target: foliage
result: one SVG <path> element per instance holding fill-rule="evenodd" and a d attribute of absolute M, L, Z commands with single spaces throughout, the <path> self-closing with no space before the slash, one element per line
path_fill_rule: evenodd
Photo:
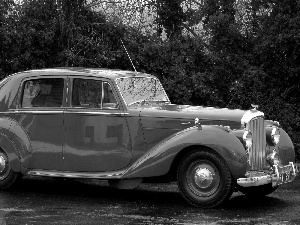
<path fill-rule="evenodd" d="M 281 122 L 282 126 L 287 129 L 293 140 L 298 151 L 298 158 L 300 154 L 299 146 L 300 142 L 299 133 L 300 125 L 299 121 L 300 117 L 299 113 L 300 81 L 299 74 L 300 70 L 300 1 L 292 1 L 286 0 L 284 1 L 275 1 L 274 7 L 272 12 L 262 25 L 263 32 L 259 33 L 256 45 L 253 51 L 253 64 L 261 68 L 267 75 L 269 99 L 274 99 L 268 105 L 270 116 Z"/>
<path fill-rule="evenodd" d="M 164 84 L 164 86 L 171 98 L 172 102 L 176 103 L 193 104 L 202 103 L 201 100 L 197 98 L 196 91 L 198 90 L 197 85 L 194 81 L 196 78 L 198 73 L 205 72 L 208 59 L 204 55 L 202 44 L 195 40 L 188 38 L 180 40 L 175 40 L 167 42 L 157 42 L 154 44 L 147 44 L 139 48 L 140 61 L 144 62 L 141 70 L 157 75 L 161 79 Z M 158 60 L 153 61 L 154 58 Z"/>
<path fill-rule="evenodd" d="M 158 17 L 156 21 L 160 26 L 160 30 L 165 29 L 168 37 L 172 39 L 174 39 L 180 37 L 183 29 L 182 24 L 185 20 L 185 16 L 183 10 L 181 6 L 182 0 L 157 0 L 157 4 L 156 4 Z"/>
<path fill-rule="evenodd" d="M 147 4 L 154 9 L 156 14 L 156 24 L 159 28 L 158 33 L 147 31 L 143 32 L 135 26 L 124 25 L 121 18 L 108 18 L 103 11 L 98 11 L 89 5 L 106 4 L 104 0 L 25 0 L 21 5 L 12 0 L 2 0 L 0 4 L 0 76 L 3 77 L 17 71 L 36 68 L 64 66 L 105 67 L 133 70 L 132 66 L 124 48 L 126 48 L 137 70 L 155 74 L 161 79 L 173 103 L 248 109 L 252 103 L 259 104 L 261 110 L 265 112 L 267 118 L 279 121 L 292 138 L 297 151 L 297 156 L 300 161 L 300 140 L 299 136 L 300 120 L 298 99 L 300 94 L 300 0 L 292 0 L 156 0 L 136 1 L 144 8 Z M 201 27 L 203 36 L 198 34 L 190 28 L 197 25 Z M 162 39 L 160 35 L 164 29 L 168 38 Z M 127 1 L 133 8 L 135 1 Z M 136 12 L 144 12 L 137 8 Z"/>
<path fill-rule="evenodd" d="M 96 13 L 84 6 L 84 1 L 63 1 L 41 0 L 28 0 L 18 7 L 18 13 L 10 15 L 10 24 L 7 25 L 6 39 L 2 46 L 5 60 L 2 67 L 2 76 L 9 73 L 27 69 L 60 66 L 79 66 L 102 67 L 113 67 L 122 66 L 122 62 L 124 58 L 124 53 L 120 49 L 120 40 L 126 31 L 125 27 L 121 25 L 117 26 L 106 21 L 105 16 L 100 13 Z"/>

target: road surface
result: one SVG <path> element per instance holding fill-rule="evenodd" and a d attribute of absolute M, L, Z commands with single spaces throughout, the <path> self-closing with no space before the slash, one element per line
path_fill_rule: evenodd
<path fill-rule="evenodd" d="M 275 225 L 293 225 L 300 224 L 300 180 L 299 176 L 293 183 L 283 185 L 268 197 L 260 198 L 249 198 L 238 192 L 234 194 L 226 204 L 220 208 L 203 210 L 189 206 L 183 199 L 177 189 L 176 184 L 142 184 L 134 190 L 120 190 L 109 188 L 106 182 L 92 180 L 58 181 L 51 178 L 24 177 L 22 181 L 16 189 L 11 191 L 0 191 L 0 225 L 7 224 L 44 224 L 103 224 L 107 225 L 126 224 L 135 224 L 148 225 L 152 224 L 205 225 L 236 225 L 240 224 L 249 225 L 257 224 L 264 225 L 270 224 Z"/>

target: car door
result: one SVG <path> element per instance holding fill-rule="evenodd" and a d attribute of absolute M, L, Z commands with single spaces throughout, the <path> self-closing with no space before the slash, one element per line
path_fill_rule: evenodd
<path fill-rule="evenodd" d="M 112 85 L 107 81 L 99 78 L 77 77 L 70 79 L 71 92 L 70 95 L 71 103 L 70 107 L 65 111 L 65 120 L 66 140 L 63 153 L 65 171 L 72 171 L 82 172 L 91 171 L 113 171 L 124 168 L 130 163 L 132 156 L 130 139 L 126 117 L 127 113 L 122 110 L 115 96 L 116 92 L 113 92 Z"/>
<path fill-rule="evenodd" d="M 28 168 L 33 169 L 56 170 L 61 171 L 63 170 L 62 157 L 62 151 L 64 143 L 64 127 L 63 118 L 64 92 L 64 88 L 66 77 L 40 76 L 42 77 L 29 77 L 22 81 L 22 88 L 19 105 L 14 119 L 21 125 L 26 132 L 30 140 L 31 148 L 29 153 Z"/>

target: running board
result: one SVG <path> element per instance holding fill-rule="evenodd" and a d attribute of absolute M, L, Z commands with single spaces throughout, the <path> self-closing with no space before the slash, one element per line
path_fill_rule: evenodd
<path fill-rule="evenodd" d="M 37 170 L 32 170 L 27 173 L 28 175 L 37 176 L 55 177 L 70 178 L 77 178 L 96 179 L 101 179 L 105 180 L 112 179 L 121 179 L 125 171 L 104 172 L 69 172 L 57 171 Z"/>

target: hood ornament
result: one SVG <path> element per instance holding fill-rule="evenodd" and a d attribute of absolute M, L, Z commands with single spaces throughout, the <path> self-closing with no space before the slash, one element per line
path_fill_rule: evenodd
<path fill-rule="evenodd" d="M 197 130 L 202 130 L 202 125 L 201 127 L 200 119 L 199 118 L 195 118 L 195 126 L 199 129 Z"/>
<path fill-rule="evenodd" d="M 258 105 L 252 104 L 251 105 L 252 109 L 250 110 L 255 111 L 259 110 L 258 109 Z"/>

